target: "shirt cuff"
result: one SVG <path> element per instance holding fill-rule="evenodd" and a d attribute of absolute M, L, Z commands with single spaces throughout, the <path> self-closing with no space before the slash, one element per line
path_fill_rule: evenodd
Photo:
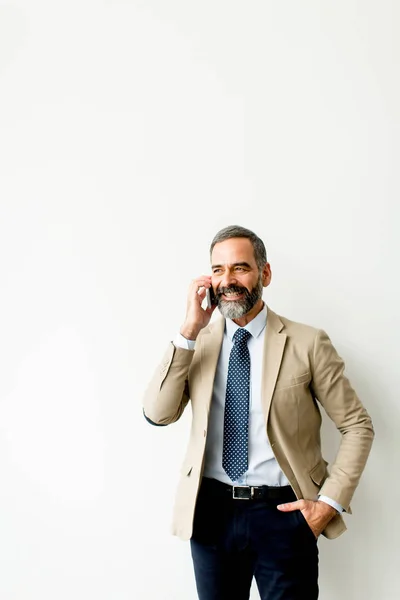
<path fill-rule="evenodd" d="M 187 339 L 179 333 L 175 336 L 173 343 L 175 347 L 177 347 L 189 350 L 194 350 L 196 341 L 194 340 L 189 340 Z"/>
<path fill-rule="evenodd" d="M 318 496 L 318 500 L 326 503 L 337 510 L 337 512 L 341 513 L 344 512 L 344 508 L 338 503 L 330 498 L 323 495 L 319 495 L 321 496 Z"/>

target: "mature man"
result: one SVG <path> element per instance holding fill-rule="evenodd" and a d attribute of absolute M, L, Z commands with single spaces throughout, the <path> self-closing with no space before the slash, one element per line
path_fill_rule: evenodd
<path fill-rule="evenodd" d="M 183 539 L 190 539 L 199 600 L 248 600 L 251 581 L 255 577 L 262 600 L 313 600 L 318 598 L 318 538 L 321 533 L 330 539 L 339 536 L 346 528 L 340 513 L 347 510 L 367 460 L 374 434 L 371 419 L 344 374 L 344 365 L 325 332 L 278 316 L 262 300 L 263 288 L 271 282 L 271 271 L 263 242 L 252 232 L 236 225 L 219 231 L 210 247 L 212 275 L 197 278 L 190 284 L 186 316 L 179 335 L 169 347 L 147 390 L 144 401 L 144 415 L 154 425 L 167 425 L 179 419 L 190 399 L 193 417 L 190 440 L 182 468 L 175 506 L 173 532 Z M 320 434 L 321 418 L 319 404 L 323 407 L 342 435 L 339 450 L 329 473 L 321 452 Z M 202 308 L 207 291 L 212 286 L 222 318 L 209 323 L 215 307 Z"/>

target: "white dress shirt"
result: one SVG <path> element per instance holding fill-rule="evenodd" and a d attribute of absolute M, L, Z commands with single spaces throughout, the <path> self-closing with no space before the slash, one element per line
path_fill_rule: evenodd
<path fill-rule="evenodd" d="M 267 436 L 264 414 L 261 399 L 261 389 L 264 341 L 267 317 L 267 308 L 265 304 L 263 308 L 245 327 L 251 334 L 248 343 L 251 364 L 250 383 L 249 420 L 248 471 L 236 482 L 232 482 L 222 466 L 222 459 L 226 386 L 230 353 L 233 345 L 233 336 L 239 326 L 230 319 L 225 320 L 226 324 L 214 382 L 212 401 L 210 411 L 205 454 L 204 476 L 215 479 L 230 485 L 242 485 L 259 486 L 263 485 L 276 486 L 291 485 L 277 462 Z M 183 348 L 193 350 L 195 346 L 195 341 L 188 340 L 178 333 L 174 341 L 174 345 Z M 343 507 L 333 500 L 324 496 L 318 497 L 333 507 L 339 512 L 343 511 Z"/>

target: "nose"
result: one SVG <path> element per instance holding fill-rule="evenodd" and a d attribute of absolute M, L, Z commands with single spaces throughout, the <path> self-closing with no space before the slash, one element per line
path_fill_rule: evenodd
<path fill-rule="evenodd" d="M 219 288 L 220 287 L 228 287 L 232 285 L 237 285 L 237 280 L 233 274 L 230 271 L 226 270 L 221 280 Z"/>

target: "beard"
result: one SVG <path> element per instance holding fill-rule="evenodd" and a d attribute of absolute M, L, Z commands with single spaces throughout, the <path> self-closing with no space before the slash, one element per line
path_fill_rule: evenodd
<path fill-rule="evenodd" d="M 219 288 L 216 295 L 217 301 L 217 305 L 223 317 L 228 318 L 232 320 L 240 318 L 247 314 L 256 304 L 262 297 L 263 290 L 262 279 L 260 275 L 257 283 L 250 292 L 246 288 L 239 286 L 232 286 Z M 244 297 L 237 300 L 233 300 L 229 301 L 223 300 L 221 296 L 226 292 L 230 292 L 244 294 Z"/>

